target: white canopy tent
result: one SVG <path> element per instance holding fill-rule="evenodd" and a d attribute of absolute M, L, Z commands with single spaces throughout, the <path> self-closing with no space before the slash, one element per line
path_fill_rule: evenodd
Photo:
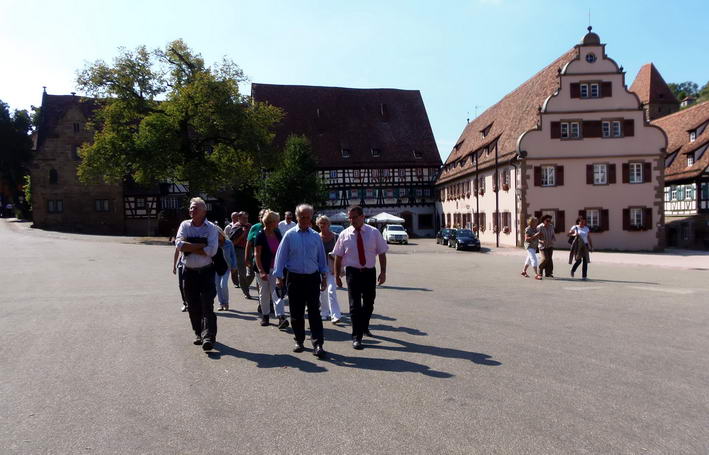
<path fill-rule="evenodd" d="M 348 221 L 348 217 L 346 213 L 344 212 L 340 212 L 328 217 L 332 223 L 340 223 Z"/>
<path fill-rule="evenodd" d="M 400 224 L 405 222 L 404 219 L 386 212 L 382 212 L 368 219 L 368 221 L 376 223 L 387 224 Z"/>

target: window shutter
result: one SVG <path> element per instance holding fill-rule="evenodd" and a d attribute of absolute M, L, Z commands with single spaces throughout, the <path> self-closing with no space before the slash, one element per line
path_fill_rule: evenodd
<path fill-rule="evenodd" d="M 571 83 L 570 86 L 570 97 L 573 98 L 580 98 L 580 84 L 578 83 Z"/>
<path fill-rule="evenodd" d="M 643 226 L 645 230 L 652 230 L 653 226 L 652 213 L 652 208 L 646 208 L 644 209 L 643 218 Z"/>
<path fill-rule="evenodd" d="M 629 183 L 629 163 L 623 163 L 622 166 L 622 183 Z"/>
<path fill-rule="evenodd" d="M 616 165 L 614 164 L 609 164 L 608 167 L 608 183 L 611 184 L 615 184 L 616 182 Z"/>
<path fill-rule="evenodd" d="M 580 209 L 582 210 L 579 210 L 578 215 L 579 213 L 579 217 L 586 217 L 586 211 L 584 209 Z"/>
<path fill-rule="evenodd" d="M 583 121 L 583 137 L 592 138 L 601 137 L 602 135 L 601 125 L 601 121 Z"/>
<path fill-rule="evenodd" d="M 646 183 L 651 182 L 652 178 L 652 173 L 651 164 L 650 162 L 646 162 L 644 163 L 643 164 L 643 182 Z"/>
<path fill-rule="evenodd" d="M 556 166 L 555 171 L 555 186 L 563 186 L 564 184 L 564 166 Z"/>
<path fill-rule="evenodd" d="M 551 139 L 556 139 L 560 138 L 560 122 L 551 122 L 550 127 Z"/>
<path fill-rule="evenodd" d="M 625 119 L 623 122 L 623 135 L 627 137 L 631 137 L 634 136 L 634 120 L 632 119 Z"/>
<path fill-rule="evenodd" d="M 601 97 L 612 97 L 612 82 L 602 82 L 601 87 Z"/>
<path fill-rule="evenodd" d="M 534 186 L 541 186 L 542 184 L 542 170 L 540 166 L 534 166 Z"/>
<path fill-rule="evenodd" d="M 557 210 L 556 215 L 556 219 L 554 220 L 555 226 L 555 232 L 558 233 L 564 232 L 566 228 L 565 227 L 565 211 L 563 210 Z"/>
<path fill-rule="evenodd" d="M 630 230 L 630 209 L 626 208 L 627 209 L 623 209 L 623 221 L 622 219 L 623 230 Z"/>
<path fill-rule="evenodd" d="M 586 165 L 586 183 L 589 184 L 593 184 L 594 180 L 593 179 L 593 166 L 592 164 L 590 165 Z"/>
<path fill-rule="evenodd" d="M 600 212 L 600 231 L 608 231 L 609 229 L 609 210 L 607 209 L 601 209 Z"/>

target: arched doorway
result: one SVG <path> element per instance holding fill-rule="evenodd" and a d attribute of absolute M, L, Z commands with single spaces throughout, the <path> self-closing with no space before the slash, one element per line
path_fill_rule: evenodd
<path fill-rule="evenodd" d="M 410 237 L 414 237 L 417 235 L 416 234 L 413 229 L 413 213 L 409 212 L 410 211 L 400 212 L 399 216 L 405 220 L 403 224 L 408 233 Z"/>

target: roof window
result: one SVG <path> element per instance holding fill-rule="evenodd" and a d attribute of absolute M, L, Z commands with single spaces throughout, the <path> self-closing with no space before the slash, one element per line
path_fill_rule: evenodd
<path fill-rule="evenodd" d="M 489 133 L 491 129 L 492 125 L 492 123 L 490 124 L 482 130 L 480 131 L 481 133 L 482 138 L 486 138 Z"/>
<path fill-rule="evenodd" d="M 346 148 L 342 148 L 341 151 L 341 156 L 344 158 L 350 158 L 351 156 L 351 149 Z"/>
<path fill-rule="evenodd" d="M 377 157 L 381 157 L 381 149 L 377 148 L 372 148 L 371 151 L 372 157 L 379 158 Z"/>
<path fill-rule="evenodd" d="M 413 157 L 416 159 L 422 159 L 423 157 L 423 153 L 420 151 L 414 149 L 413 152 Z"/>

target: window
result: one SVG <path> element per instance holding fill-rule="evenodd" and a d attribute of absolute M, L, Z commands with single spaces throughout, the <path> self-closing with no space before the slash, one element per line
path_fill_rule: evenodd
<path fill-rule="evenodd" d="M 413 150 L 413 155 L 415 159 L 421 159 L 423 158 L 423 154 L 422 152 L 417 150 Z"/>
<path fill-rule="evenodd" d="M 109 210 L 109 203 L 108 199 L 96 199 L 95 202 L 95 210 L 98 212 L 108 212 Z"/>
<path fill-rule="evenodd" d="M 685 186 L 683 185 L 681 185 L 677 187 L 677 200 L 679 200 L 681 201 L 685 199 Z"/>
<path fill-rule="evenodd" d="M 80 132 L 80 124 L 78 123 L 73 123 L 73 129 L 74 133 L 76 133 Z"/>
<path fill-rule="evenodd" d="M 608 183 L 608 177 L 607 168 L 608 168 L 607 164 L 593 164 L 593 181 L 594 185 L 604 185 Z"/>
<path fill-rule="evenodd" d="M 376 148 L 372 148 L 371 151 L 372 157 L 379 158 L 377 157 L 381 157 L 381 149 Z"/>
<path fill-rule="evenodd" d="M 63 212 L 63 200 L 48 200 L 48 203 L 47 208 L 49 213 L 59 213 Z"/>
<path fill-rule="evenodd" d="M 353 178 L 360 178 L 361 174 L 359 169 L 355 169 L 354 171 L 353 169 Z"/>
<path fill-rule="evenodd" d="M 375 197 L 373 189 L 367 189 L 365 193 L 367 198 L 373 198 Z"/>
<path fill-rule="evenodd" d="M 671 192 L 670 190 L 671 196 L 671 200 L 673 201 L 677 200 L 677 186 L 673 186 L 675 185 L 671 186 Z"/>
<path fill-rule="evenodd" d="M 629 183 L 633 184 L 642 183 L 644 182 L 643 177 L 643 163 L 629 163 Z"/>
<path fill-rule="evenodd" d="M 49 174 L 49 183 L 52 184 L 58 184 L 58 174 L 56 170 L 54 169 L 50 169 Z"/>
<path fill-rule="evenodd" d="M 560 137 L 563 138 L 568 138 L 569 136 L 569 125 L 567 122 L 563 122 L 560 124 L 561 130 Z"/>
<path fill-rule="evenodd" d="M 349 198 L 358 198 L 359 196 L 359 191 L 356 189 L 351 189 L 353 190 L 349 190 Z"/>
<path fill-rule="evenodd" d="M 611 122 L 609 121 L 603 121 L 602 124 L 602 137 L 611 137 Z"/>
<path fill-rule="evenodd" d="M 337 179 L 338 177 L 338 171 L 336 170 L 330 170 L 329 175 L 331 180 L 332 179 Z"/>
<path fill-rule="evenodd" d="M 593 83 L 590 85 L 591 91 L 590 96 L 593 98 L 598 98 L 600 95 L 599 84 L 597 83 Z"/>
<path fill-rule="evenodd" d="M 695 190 L 694 186 L 691 184 L 686 186 L 685 196 L 686 200 L 695 200 Z"/>
<path fill-rule="evenodd" d="M 555 166 L 542 166 L 542 186 L 555 186 Z"/>
<path fill-rule="evenodd" d="M 690 155 L 687 156 L 687 165 L 688 167 L 693 165 L 694 163 L 694 156 L 690 154 Z"/>
<path fill-rule="evenodd" d="M 696 130 L 690 132 L 690 142 L 694 142 L 696 139 Z"/>
<path fill-rule="evenodd" d="M 586 209 L 585 212 L 588 226 L 592 229 L 596 229 L 600 227 L 600 209 Z"/>
<path fill-rule="evenodd" d="M 613 121 L 612 124 L 612 136 L 615 137 L 621 137 L 622 133 L 621 132 L 621 122 L 619 121 Z"/>
<path fill-rule="evenodd" d="M 424 169 L 422 168 L 417 168 L 416 171 L 416 175 L 418 179 L 423 179 L 424 175 Z"/>
<path fill-rule="evenodd" d="M 579 122 L 572 122 L 568 125 L 570 125 L 570 137 L 573 138 L 579 138 L 580 136 L 580 129 Z"/>
<path fill-rule="evenodd" d="M 400 169 L 398 169 L 398 176 L 401 178 L 405 178 L 406 176 L 406 169 L 402 168 Z"/>
<path fill-rule="evenodd" d="M 146 204 L 146 202 L 145 198 L 140 198 L 140 197 L 135 199 L 135 208 L 138 209 L 144 209 Z"/>
<path fill-rule="evenodd" d="M 371 172 L 371 176 L 376 179 L 377 179 L 380 177 L 381 173 L 380 169 L 372 169 Z"/>
<path fill-rule="evenodd" d="M 336 191 L 330 191 L 329 194 L 329 199 L 332 200 L 337 200 L 338 198 L 338 192 Z"/>
<path fill-rule="evenodd" d="M 351 156 L 351 149 L 343 148 L 341 150 L 341 156 L 344 158 L 350 158 Z"/>
<path fill-rule="evenodd" d="M 589 87 L 588 84 L 580 84 L 580 97 L 583 98 L 587 98 L 589 93 L 588 91 Z"/>
<path fill-rule="evenodd" d="M 74 146 L 71 147 L 71 158 L 76 161 L 80 160 L 80 156 L 78 152 L 79 146 L 74 145 Z"/>
<path fill-rule="evenodd" d="M 423 193 L 423 190 L 419 188 L 415 190 L 416 197 L 422 197 Z"/>
<path fill-rule="evenodd" d="M 630 208 L 630 223 L 633 228 L 641 228 L 644 226 L 643 219 L 643 208 Z"/>
<path fill-rule="evenodd" d="M 430 197 L 431 195 L 431 189 L 429 188 L 425 188 L 423 191 L 424 198 L 425 197 Z"/>

